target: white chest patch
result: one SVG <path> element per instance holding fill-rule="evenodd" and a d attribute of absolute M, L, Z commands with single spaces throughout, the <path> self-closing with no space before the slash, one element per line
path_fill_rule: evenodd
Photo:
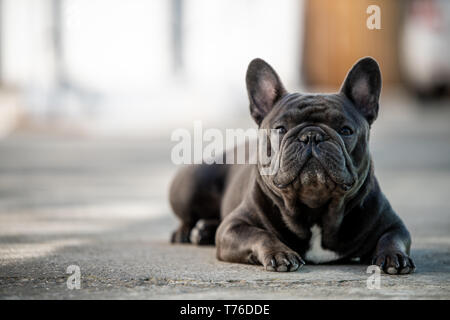
<path fill-rule="evenodd" d="M 315 224 L 311 229 L 312 234 L 309 245 L 310 245 L 308 250 L 305 255 L 306 260 L 315 263 L 324 263 L 336 260 L 341 257 L 335 252 L 323 248 L 321 243 L 322 239 L 322 231 L 320 227 Z"/>

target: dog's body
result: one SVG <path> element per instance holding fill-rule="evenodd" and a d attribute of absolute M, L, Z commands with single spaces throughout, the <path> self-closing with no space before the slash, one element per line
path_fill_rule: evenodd
<path fill-rule="evenodd" d="M 378 66 L 372 58 L 366 58 L 359 61 L 348 74 L 340 93 L 335 94 L 313 95 L 291 94 L 287 93 L 274 70 L 266 63 L 258 58 L 252 61 L 247 72 L 247 86 L 249 94 L 251 114 L 261 129 L 275 129 L 280 133 L 279 168 L 273 175 L 260 175 L 262 164 L 252 165 L 194 165 L 184 168 L 179 172 L 171 186 L 170 199 L 174 211 L 183 223 L 172 235 L 172 242 L 192 242 L 198 244 L 217 244 L 217 258 L 226 261 L 264 265 L 268 271 L 294 271 L 307 261 L 313 263 L 343 262 L 353 260 L 380 265 L 385 272 L 393 274 L 413 272 L 415 266 L 409 256 L 410 242 L 409 233 L 382 193 L 373 172 L 373 166 L 368 148 L 369 129 L 378 112 L 378 100 L 381 88 L 381 77 Z"/>

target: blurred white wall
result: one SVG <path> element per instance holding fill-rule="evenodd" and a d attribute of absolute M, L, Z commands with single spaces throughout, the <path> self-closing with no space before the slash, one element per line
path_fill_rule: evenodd
<path fill-rule="evenodd" d="M 66 1 L 63 11 L 64 41 L 65 58 L 70 78 L 87 86 L 108 93 L 120 92 L 127 93 L 145 92 L 157 85 L 162 81 L 166 81 L 170 75 L 170 49 L 169 1 L 165 0 L 137 1 L 109 0 L 92 0 L 86 1 L 74 0 Z"/>
<path fill-rule="evenodd" d="M 226 1 L 218 0 L 207 1 L 201 0 L 192 0 L 186 2 L 185 45 L 185 79 L 198 95 L 202 96 L 206 90 L 210 91 L 209 108 L 218 102 L 217 108 L 225 108 L 226 113 L 230 107 L 241 109 L 246 104 L 245 81 L 245 72 L 249 63 L 253 58 L 260 57 L 271 63 L 280 74 L 287 87 L 296 86 L 299 78 L 300 47 L 301 7 L 298 1 L 292 0 L 275 1 L 263 0 Z"/>
<path fill-rule="evenodd" d="M 51 25 L 50 12 L 50 0 L 40 0 L 36 1 L 24 0 L 2 0 L 2 27 L 1 31 L 2 45 L 2 77 L 8 84 L 20 86 L 35 85 L 50 86 L 53 80 L 52 77 L 53 71 L 50 29 Z"/>
<path fill-rule="evenodd" d="M 246 68 L 250 60 L 256 57 L 264 58 L 276 68 L 288 88 L 298 86 L 301 55 L 302 1 L 292 0 L 273 1 L 269 0 L 181 0 L 181 67 L 175 72 L 173 57 L 174 0 L 88 0 L 58 0 L 60 24 L 55 24 L 55 0 L 3 0 L 2 21 L 2 77 L 6 83 L 15 85 L 22 91 L 25 110 L 37 118 L 44 119 L 50 114 L 63 121 L 82 122 L 95 132 L 108 133 L 139 133 L 156 131 L 188 124 L 197 119 L 214 122 L 247 111 L 247 100 L 244 80 Z M 55 26 L 61 39 L 60 62 L 55 51 Z"/>

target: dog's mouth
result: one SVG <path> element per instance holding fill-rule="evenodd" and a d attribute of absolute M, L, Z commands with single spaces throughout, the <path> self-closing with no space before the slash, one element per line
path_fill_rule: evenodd
<path fill-rule="evenodd" d="M 302 186 L 319 185 L 324 185 L 335 184 L 335 182 L 330 176 L 320 162 L 314 157 L 310 157 L 310 159 L 308 160 L 300 171 L 296 179 L 299 180 Z"/>
<path fill-rule="evenodd" d="M 280 167 L 273 179 L 275 186 L 280 189 L 286 189 L 296 181 L 300 181 L 300 187 L 317 188 L 331 190 L 337 187 L 342 191 L 347 192 L 354 186 L 356 180 L 352 171 L 347 162 L 351 160 L 346 159 L 348 156 L 338 143 L 327 141 L 317 145 L 310 145 L 302 146 L 297 143 L 292 143 L 285 147 L 283 151 L 280 155 Z"/>

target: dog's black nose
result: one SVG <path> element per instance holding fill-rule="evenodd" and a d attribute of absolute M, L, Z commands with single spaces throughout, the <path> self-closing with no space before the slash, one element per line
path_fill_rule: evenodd
<path fill-rule="evenodd" d="M 310 129 L 312 130 L 307 130 L 302 132 L 299 137 L 299 140 L 305 144 L 312 142 L 317 144 L 324 141 L 325 139 L 325 135 L 319 131 L 314 129 Z"/>

